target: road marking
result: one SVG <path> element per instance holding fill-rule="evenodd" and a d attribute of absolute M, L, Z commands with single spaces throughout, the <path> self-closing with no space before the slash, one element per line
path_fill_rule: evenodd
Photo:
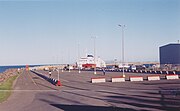
<path fill-rule="evenodd" d="M 37 86 L 37 85 L 33 79 L 30 75 L 29 71 L 27 72 L 30 78 L 36 86 Z"/>
<path fill-rule="evenodd" d="M 59 79 L 62 81 L 66 82 L 70 82 L 70 81 L 63 79 Z"/>

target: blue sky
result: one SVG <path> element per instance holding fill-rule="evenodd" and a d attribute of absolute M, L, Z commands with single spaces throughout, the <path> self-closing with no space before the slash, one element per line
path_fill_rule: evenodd
<path fill-rule="evenodd" d="M 121 36 L 122 32 L 118 24 L 126 24 L 125 31 L 125 61 L 159 61 L 159 47 L 169 43 L 174 43 L 180 40 L 180 0 L 75 0 L 56 0 L 52 1 L 44 0 L 34 1 L 12 0 L 8 2 L 0 1 L 0 49 L 1 53 L 0 58 L 0 65 L 29 64 L 61 63 L 73 63 L 77 60 L 78 50 L 78 42 L 79 44 L 80 56 L 84 56 L 86 48 L 89 54 L 93 54 L 93 41 L 91 37 L 96 36 L 96 54 L 105 60 L 112 60 L 116 59 L 120 62 L 121 58 Z"/>

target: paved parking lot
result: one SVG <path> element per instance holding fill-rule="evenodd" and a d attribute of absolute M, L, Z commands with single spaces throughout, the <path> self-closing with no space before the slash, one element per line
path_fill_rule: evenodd
<path fill-rule="evenodd" d="M 151 75 L 153 74 L 126 73 L 126 82 L 118 83 L 112 83 L 111 81 L 111 77 L 117 76 L 121 76 L 123 74 L 120 72 L 108 72 L 104 76 L 102 72 L 97 72 L 96 76 L 90 71 L 84 71 L 79 74 L 77 71 L 66 72 L 66 70 L 64 73 L 60 72 L 60 79 L 63 85 L 62 89 L 62 91 L 70 94 L 75 96 L 71 98 L 77 98 L 81 97 L 85 98 L 85 97 L 90 99 L 94 98 L 96 100 L 101 100 L 101 105 L 106 106 L 110 106 L 122 108 L 129 108 L 135 110 L 166 110 L 171 108 L 176 109 L 178 109 L 180 104 L 180 80 L 167 80 L 165 79 L 165 75 L 160 75 L 161 79 L 162 80 L 156 81 L 147 81 L 147 76 Z M 143 76 L 144 80 L 143 82 L 130 82 L 129 79 L 130 76 Z M 91 83 L 91 78 L 95 78 L 98 77 L 105 77 L 106 79 L 106 83 Z M 56 79 L 58 74 L 55 70 L 53 73 L 52 71 L 52 77 Z M 98 106 L 99 102 L 95 101 L 93 102 L 89 102 L 87 103 L 93 105 Z M 43 74 L 48 75 L 48 72 L 46 72 L 42 71 Z M 80 103 L 84 103 L 82 102 L 80 98 Z"/>
<path fill-rule="evenodd" d="M 132 82 L 128 81 L 130 76 L 138 76 L 142 75 L 146 80 L 147 74 L 138 74 L 126 73 L 126 82 L 117 83 L 113 83 L 110 81 L 111 77 L 116 76 L 123 75 L 119 72 L 107 72 L 105 76 L 108 82 L 102 83 L 91 83 L 91 78 L 104 76 L 102 72 L 97 72 L 97 76 L 92 73 L 94 72 L 84 71 L 80 74 L 76 71 L 66 72 L 60 72 L 60 79 L 63 86 L 55 86 L 48 82 L 47 78 L 43 78 L 43 77 L 31 72 L 24 72 L 18 79 L 15 89 L 18 89 L 19 92 L 15 92 L 8 101 L 0 105 L 0 109 L 11 111 L 17 110 L 20 111 L 47 111 L 51 110 L 56 111 L 102 111 L 135 111 L 140 110 L 153 111 L 180 110 L 180 79 L 176 80 L 169 80 L 163 79 L 158 81 L 150 81 Z M 58 75 L 57 70 L 51 73 L 53 78 L 57 79 Z M 48 71 L 37 71 L 43 75 L 48 76 Z M 160 77 L 165 78 L 165 74 Z M 12 105 L 6 105 L 8 104 L 14 104 Z"/>

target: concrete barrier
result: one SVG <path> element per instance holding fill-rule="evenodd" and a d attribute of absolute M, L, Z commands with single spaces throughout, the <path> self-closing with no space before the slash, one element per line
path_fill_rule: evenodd
<path fill-rule="evenodd" d="M 99 83 L 106 82 L 105 78 L 104 77 L 101 77 L 97 78 L 91 78 L 91 82 L 94 83 Z"/>
<path fill-rule="evenodd" d="M 179 79 L 179 76 L 175 74 L 168 74 L 170 75 L 166 75 L 166 79 L 168 80 L 173 79 Z"/>
<path fill-rule="evenodd" d="M 112 82 L 125 82 L 125 78 L 121 76 L 116 76 L 118 77 L 112 77 L 111 81 L 112 79 Z"/>
<path fill-rule="evenodd" d="M 141 76 L 130 76 L 130 81 L 143 81 L 143 77 Z"/>
<path fill-rule="evenodd" d="M 156 80 L 160 80 L 160 76 L 158 75 L 151 75 L 153 76 L 148 76 L 148 81 Z"/>

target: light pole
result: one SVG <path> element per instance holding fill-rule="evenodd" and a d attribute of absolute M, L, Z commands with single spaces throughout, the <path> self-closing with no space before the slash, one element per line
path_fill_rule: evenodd
<path fill-rule="evenodd" d="M 125 25 L 117 25 L 120 26 L 122 29 L 122 61 L 123 73 L 123 77 L 125 77 L 124 70 L 124 31 Z"/>
<path fill-rule="evenodd" d="M 68 52 L 69 64 L 69 72 L 71 72 L 70 69 L 70 52 L 68 47 Z"/>
<path fill-rule="evenodd" d="M 59 71 L 58 62 L 59 64 L 58 59 L 58 54 L 57 57 L 57 66 L 58 78 L 58 82 L 60 79 L 59 75 Z"/>
<path fill-rule="evenodd" d="M 64 72 L 63 69 L 63 61 L 64 63 L 63 58 L 63 50 L 62 53 L 62 67 L 61 65 L 62 69 L 62 72 Z"/>
<path fill-rule="evenodd" d="M 80 60 L 79 47 L 79 42 L 78 45 L 78 60 L 79 64 L 76 65 L 78 65 L 79 73 L 81 73 L 80 66 Z"/>
<path fill-rule="evenodd" d="M 59 68 L 57 68 L 58 76 L 58 82 L 60 79 L 59 72 Z"/>
<path fill-rule="evenodd" d="M 92 37 L 94 40 L 94 74 L 96 74 L 96 37 Z"/>

